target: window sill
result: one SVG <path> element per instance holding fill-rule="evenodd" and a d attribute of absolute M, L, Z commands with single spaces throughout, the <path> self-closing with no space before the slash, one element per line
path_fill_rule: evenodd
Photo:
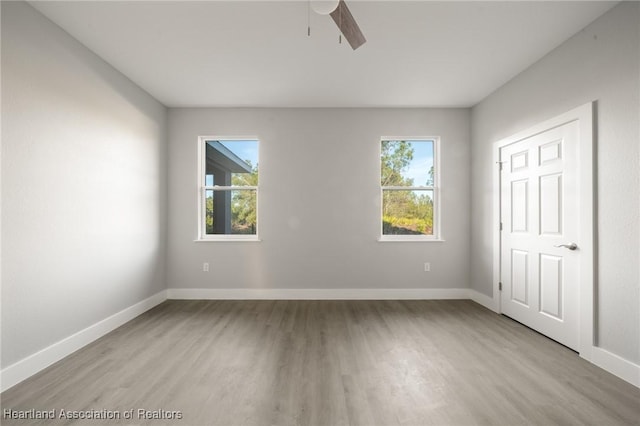
<path fill-rule="evenodd" d="M 427 237 L 417 236 L 413 237 L 407 236 L 383 236 L 377 239 L 378 242 L 419 242 L 423 243 L 436 242 L 445 242 L 445 240 L 440 238 Z"/>
<path fill-rule="evenodd" d="M 199 243 L 205 243 L 226 242 L 259 242 L 263 241 L 256 236 L 247 237 L 227 236 L 223 236 L 215 238 L 202 238 L 194 240 L 194 242 Z"/>

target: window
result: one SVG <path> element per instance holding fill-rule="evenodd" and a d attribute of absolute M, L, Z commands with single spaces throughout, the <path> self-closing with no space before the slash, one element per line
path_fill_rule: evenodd
<path fill-rule="evenodd" d="M 439 138 L 383 138 L 381 142 L 381 194 L 382 198 L 381 241 L 412 241 L 439 240 L 439 181 L 438 158 Z"/>
<path fill-rule="evenodd" d="M 253 138 L 219 138 L 199 137 L 199 240 L 219 241 L 224 240 L 257 240 L 258 224 L 257 204 L 258 196 L 258 140 Z"/>

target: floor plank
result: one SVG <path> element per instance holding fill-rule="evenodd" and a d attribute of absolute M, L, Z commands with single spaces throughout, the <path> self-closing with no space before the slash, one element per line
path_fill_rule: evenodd
<path fill-rule="evenodd" d="M 505 317 L 497 315 L 471 301 L 168 301 L 2 394 L 0 407 L 4 410 L 57 410 L 99 413 L 106 409 L 121 415 L 134 409 L 132 420 L 23 420 L 2 418 L 2 425 L 75 424 L 230 425 L 384 425 L 640 425 L 640 390 L 585 361 L 570 350 Z M 166 417 L 174 410 L 181 414 L 182 420 L 138 418 L 138 408 Z"/>

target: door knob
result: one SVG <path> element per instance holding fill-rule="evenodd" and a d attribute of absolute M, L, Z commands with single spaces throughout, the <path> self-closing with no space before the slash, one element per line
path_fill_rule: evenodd
<path fill-rule="evenodd" d="M 578 247 L 576 243 L 572 243 L 568 244 L 564 244 L 554 245 L 554 247 L 563 247 L 573 251 L 574 249 L 575 251 Z"/>

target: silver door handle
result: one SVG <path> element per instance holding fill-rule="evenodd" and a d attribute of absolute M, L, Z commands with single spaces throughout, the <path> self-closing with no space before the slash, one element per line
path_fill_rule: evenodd
<path fill-rule="evenodd" d="M 569 243 L 571 244 L 566 244 L 554 245 L 554 247 L 562 247 L 566 248 L 570 250 L 576 250 L 578 247 L 576 243 Z"/>

